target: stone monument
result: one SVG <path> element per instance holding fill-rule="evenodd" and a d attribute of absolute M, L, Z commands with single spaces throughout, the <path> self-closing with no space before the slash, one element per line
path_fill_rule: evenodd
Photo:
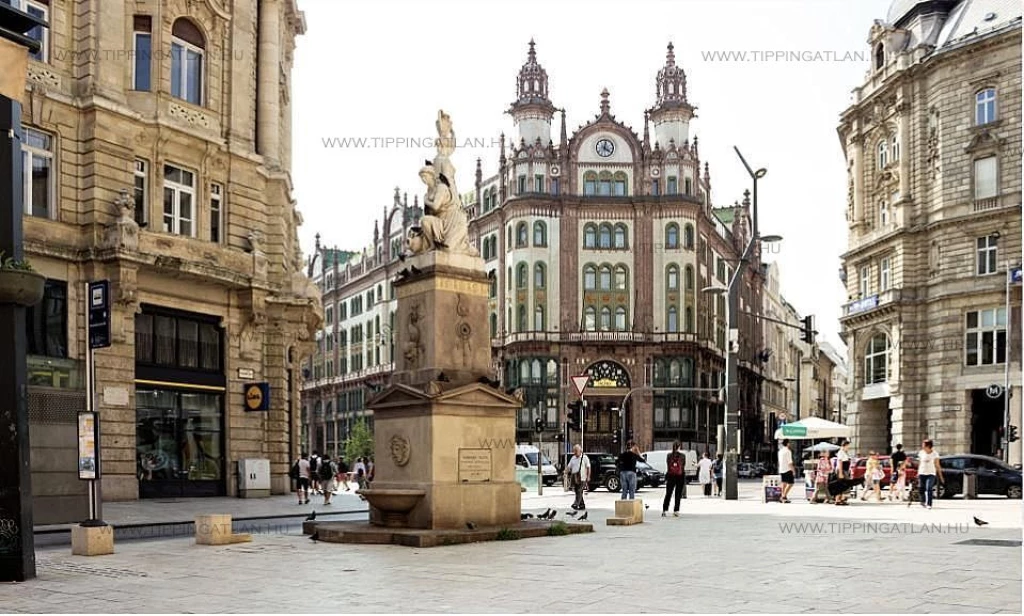
<path fill-rule="evenodd" d="M 362 491 L 370 504 L 370 523 L 380 527 L 422 529 L 455 529 L 516 526 L 520 521 L 521 491 L 514 468 L 515 414 L 522 402 L 487 384 L 493 381 L 487 313 L 488 282 L 483 261 L 468 240 L 468 221 L 456 187 L 455 170 L 449 158 L 456 144 L 450 116 L 439 110 L 437 122 L 437 156 L 419 171 L 426 188 L 425 215 L 407 238 L 405 266 L 394 286 L 397 297 L 395 372 L 391 387 L 367 403 L 374 412 L 375 454 L 375 478 L 372 489 Z"/>

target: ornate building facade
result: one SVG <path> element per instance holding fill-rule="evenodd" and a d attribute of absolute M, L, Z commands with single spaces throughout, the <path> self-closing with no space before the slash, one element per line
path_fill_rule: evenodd
<path fill-rule="evenodd" d="M 29 311 L 29 356 L 33 481 L 38 513 L 64 510 L 77 521 L 84 505 L 75 467 L 60 463 L 78 446 L 61 423 L 75 424 L 74 413 L 84 407 L 85 283 L 105 279 L 111 282 L 112 345 L 95 353 L 97 401 L 101 419 L 102 485 L 104 500 L 236 493 L 236 459 L 269 459 L 273 492 L 287 492 L 289 462 L 298 450 L 300 366 L 321 320 L 319 295 L 306 278 L 296 231 L 302 220 L 292 196 L 290 76 L 295 39 L 306 27 L 294 0 L 87 2 L 14 0 L 50 22 L 50 29 L 34 32 L 44 45 L 31 61 L 24 98 L 25 248 L 34 268 L 48 276 L 44 303 Z M 248 382 L 269 384 L 269 411 L 247 412 L 243 388 Z"/>
<path fill-rule="evenodd" d="M 997 0 L 894 1 L 885 20 L 876 21 L 868 32 L 873 61 L 864 84 L 854 90 L 852 105 L 841 115 L 839 135 L 849 169 L 849 248 L 843 256 L 843 277 L 849 296 L 841 318 L 842 334 L 850 350 L 851 388 L 843 418 L 853 425 L 857 449 L 886 449 L 900 441 L 913 449 L 926 437 L 935 439 L 938 451 L 1005 455 L 1002 431 L 1007 422 L 1020 427 L 1020 327 L 1020 286 L 1007 286 L 1008 274 L 1021 265 L 1021 5 Z M 1018 442 L 1009 460 L 1020 462 Z M 1006 384 L 1014 392 L 1007 404 Z"/>
<path fill-rule="evenodd" d="M 616 450 L 621 439 L 633 437 L 644 447 L 663 447 L 678 439 L 694 449 L 713 448 L 724 411 L 718 389 L 724 387 L 725 297 L 701 292 L 707 286 L 726 286 L 750 233 L 748 200 L 723 208 L 712 207 L 710 168 L 700 157 L 697 137 L 689 130 L 696 110 L 688 101 L 686 77 L 670 44 L 664 66 L 656 75 L 655 105 L 645 113 L 642 136 L 612 115 L 610 93 L 603 91 L 595 118 L 568 135 L 563 110 L 558 138 L 551 135 L 556 108 L 549 96 L 549 80 L 531 40 L 527 61 L 520 70 L 515 101 L 508 110 L 518 133 L 502 143 L 497 174 L 485 178 L 482 161 L 478 161 L 473 193 L 463 198 L 471 217 L 470 235 L 482 255 L 492 282 L 489 312 L 495 375 L 509 391 L 521 390 L 526 403 L 519 417 L 517 438 L 524 442 L 544 441 L 552 458 L 563 433 L 566 403 L 575 399 L 568 377 L 585 373 L 591 376 L 584 430 L 587 450 Z M 312 380 L 305 388 L 304 406 L 314 426 L 317 408 L 339 404 L 337 388 L 362 385 L 390 372 L 387 337 L 394 306 L 387 282 L 399 270 L 397 250 L 407 226 L 395 223 L 397 212 L 417 211 L 404 201 L 387 213 L 368 255 L 345 265 L 345 288 L 335 290 L 352 319 L 351 302 L 376 285 L 374 306 L 380 311 L 356 327 L 363 330 L 357 343 L 347 322 L 347 349 L 333 342 L 333 358 L 335 376 Z M 740 315 L 740 409 L 745 451 L 759 443 L 765 433 L 760 410 L 761 330 L 754 318 Z M 762 277 L 758 258 L 742 280 L 741 305 L 745 313 L 760 309 Z M 381 364 L 366 342 L 370 335 L 381 350 Z M 349 357 L 345 372 L 337 372 L 341 356 Z M 540 435 L 533 429 L 539 418 L 544 429 Z M 316 377 L 318 358 L 309 367 Z"/>

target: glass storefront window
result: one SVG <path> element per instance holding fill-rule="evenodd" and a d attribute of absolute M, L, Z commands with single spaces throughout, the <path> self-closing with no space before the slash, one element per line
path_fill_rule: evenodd
<path fill-rule="evenodd" d="M 223 417 L 223 398 L 222 394 L 200 393 L 159 389 L 136 389 L 136 431 L 138 472 L 141 497 L 167 496 L 212 495 L 224 494 Z"/>

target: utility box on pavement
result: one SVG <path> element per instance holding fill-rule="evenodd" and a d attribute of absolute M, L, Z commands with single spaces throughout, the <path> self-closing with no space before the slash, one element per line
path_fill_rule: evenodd
<path fill-rule="evenodd" d="M 270 461 L 266 459 L 240 459 L 238 463 L 238 497 L 244 498 L 270 497 Z"/>
<path fill-rule="evenodd" d="M 977 476 L 975 472 L 969 471 L 963 472 L 963 495 L 965 499 L 977 499 Z"/>

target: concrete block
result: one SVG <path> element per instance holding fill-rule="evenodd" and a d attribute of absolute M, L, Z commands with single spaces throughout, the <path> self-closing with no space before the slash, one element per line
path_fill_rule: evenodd
<path fill-rule="evenodd" d="M 225 545 L 248 542 L 252 540 L 251 534 L 245 533 L 232 533 L 232 515 L 220 514 L 195 516 L 195 536 L 197 545 Z"/>
<path fill-rule="evenodd" d="M 71 527 L 72 541 L 72 555 L 92 556 L 114 554 L 114 530 L 113 526 L 89 527 L 77 525 Z"/>
<path fill-rule="evenodd" d="M 633 518 L 625 517 L 611 517 L 606 519 L 606 524 L 610 526 L 624 526 L 635 525 L 643 522 L 641 520 L 637 520 Z"/>
<path fill-rule="evenodd" d="M 624 518 L 634 520 L 634 523 L 643 523 L 644 515 L 643 501 L 638 498 L 633 500 L 615 500 L 615 518 Z"/>

